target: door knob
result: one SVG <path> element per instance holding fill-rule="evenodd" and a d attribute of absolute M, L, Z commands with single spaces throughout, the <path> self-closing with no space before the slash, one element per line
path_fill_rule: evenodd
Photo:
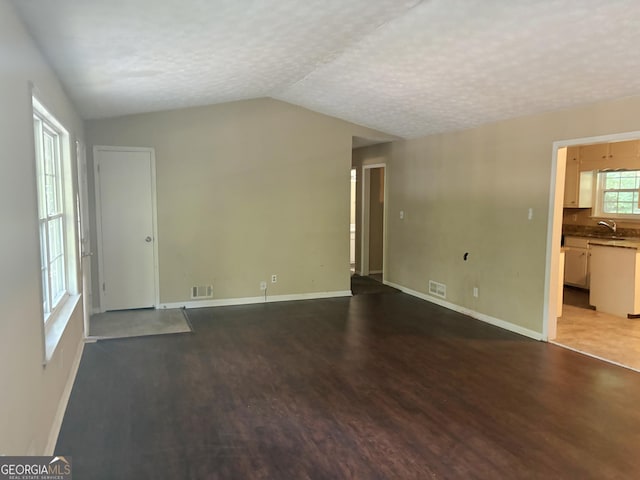
<path fill-rule="evenodd" d="M 149 243 L 152 241 L 152 237 L 151 236 L 147 236 L 145 239 L 146 242 Z"/>

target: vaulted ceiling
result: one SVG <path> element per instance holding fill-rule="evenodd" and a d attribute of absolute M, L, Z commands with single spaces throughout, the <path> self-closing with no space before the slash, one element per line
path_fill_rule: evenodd
<path fill-rule="evenodd" d="M 596 101 L 640 94 L 640 1 L 634 0 L 157 0 L 13 0 L 15 7 L 62 81 L 83 117 L 90 119 L 263 97 L 272 97 L 402 137 L 410 138 L 438 132 L 462 129 L 494 121 Z"/>

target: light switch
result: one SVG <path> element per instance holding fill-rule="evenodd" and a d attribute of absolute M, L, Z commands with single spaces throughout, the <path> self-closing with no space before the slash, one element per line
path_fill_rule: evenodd
<path fill-rule="evenodd" d="M 399 213 L 399 215 L 400 219 L 404 219 L 404 212 L 402 209 Z"/>

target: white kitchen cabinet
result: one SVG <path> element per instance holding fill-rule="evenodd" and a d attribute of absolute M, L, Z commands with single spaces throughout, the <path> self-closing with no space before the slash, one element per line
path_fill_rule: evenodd
<path fill-rule="evenodd" d="M 564 284 L 587 289 L 590 287 L 589 242 L 587 238 L 573 237 L 567 237 L 565 240 Z"/>
<path fill-rule="evenodd" d="M 578 147 L 579 151 L 579 157 L 582 163 L 588 165 L 592 168 L 596 168 L 606 161 L 609 155 L 609 143 L 601 143 L 599 144 L 583 145 Z"/>
<path fill-rule="evenodd" d="M 579 146 L 578 148 L 578 154 L 581 170 L 596 170 L 606 168 L 636 168 L 637 163 L 640 158 L 640 141 L 636 140 Z M 569 150 L 566 155 L 569 159 Z"/>
<path fill-rule="evenodd" d="M 578 179 L 578 189 L 577 208 L 591 208 L 593 204 L 595 173 L 594 171 L 580 171 Z"/>
<path fill-rule="evenodd" d="M 569 147 L 567 150 L 564 198 L 564 207 L 569 208 L 577 208 L 578 197 L 579 169 L 578 147 Z"/>
<path fill-rule="evenodd" d="M 640 152 L 640 142 L 636 140 L 632 141 L 628 141 L 609 143 L 609 159 L 618 163 L 629 162 L 631 167 L 635 165 L 639 158 Z"/>
<path fill-rule="evenodd" d="M 568 147 L 567 152 L 564 197 L 564 208 L 591 208 L 593 204 L 594 171 L 580 171 L 581 165 L 578 152 L 581 147 Z"/>
<path fill-rule="evenodd" d="M 594 244 L 591 248 L 591 279 L 590 302 L 598 311 L 622 317 L 635 316 L 640 315 L 640 254 L 637 248 L 628 248 Z"/>

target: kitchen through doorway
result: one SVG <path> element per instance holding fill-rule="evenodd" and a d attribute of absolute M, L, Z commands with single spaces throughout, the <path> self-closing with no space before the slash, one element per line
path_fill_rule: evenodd
<path fill-rule="evenodd" d="M 640 319 L 634 317 L 640 303 L 640 279 L 634 273 L 640 271 L 640 143 L 640 133 L 632 133 L 580 139 L 553 146 L 557 154 L 557 181 L 554 204 L 553 228 L 558 235 L 549 237 L 558 253 L 557 310 L 549 315 L 558 319 L 550 319 L 547 334 L 550 342 L 618 365 L 640 371 Z M 627 259 L 617 269 L 611 263 L 621 255 Z M 637 260 L 639 268 L 629 267 Z M 549 294 L 550 303 L 553 296 Z"/>

